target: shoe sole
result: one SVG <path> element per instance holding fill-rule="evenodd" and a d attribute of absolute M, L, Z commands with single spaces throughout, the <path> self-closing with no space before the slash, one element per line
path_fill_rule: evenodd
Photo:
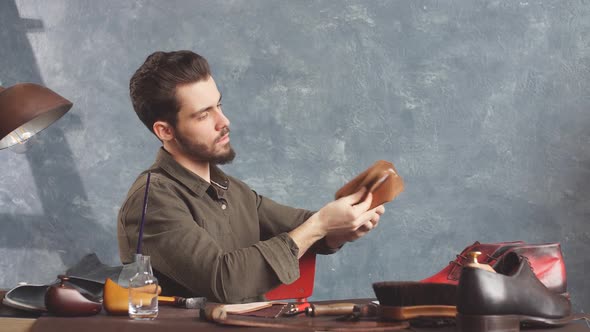
<path fill-rule="evenodd" d="M 573 317 L 571 316 L 557 319 L 553 319 L 522 315 L 465 315 L 458 312 L 456 317 L 457 331 L 462 332 L 471 332 L 475 331 L 484 332 L 519 332 L 521 324 L 524 326 L 531 326 L 554 327 L 565 325 L 571 321 Z"/>

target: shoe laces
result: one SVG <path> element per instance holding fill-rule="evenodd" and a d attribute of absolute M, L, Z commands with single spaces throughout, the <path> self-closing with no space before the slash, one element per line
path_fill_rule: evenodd
<path fill-rule="evenodd" d="M 521 259 L 525 260 L 529 266 L 532 272 L 533 271 L 534 273 L 534 266 L 533 268 L 532 264 L 527 256 L 522 255 L 518 255 Z"/>
<path fill-rule="evenodd" d="M 455 260 L 449 262 L 449 265 L 453 265 L 454 264 L 460 267 L 463 266 L 462 260 L 463 261 L 467 259 L 467 257 L 466 256 L 461 254 L 457 254 Z"/>

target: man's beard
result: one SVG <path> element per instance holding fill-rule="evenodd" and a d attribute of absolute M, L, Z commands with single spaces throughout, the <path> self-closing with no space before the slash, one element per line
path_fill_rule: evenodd
<path fill-rule="evenodd" d="M 209 147 L 205 144 L 191 141 L 191 139 L 186 137 L 177 130 L 175 130 L 176 135 L 176 139 L 178 142 L 180 147 L 186 155 L 197 161 L 204 161 L 215 164 L 227 164 L 232 162 L 236 155 L 236 154 L 229 142 L 227 144 L 228 149 L 225 153 L 217 154 L 209 151 Z M 222 130 L 220 136 L 214 141 L 214 145 L 225 135 L 230 132 L 227 127 Z"/>

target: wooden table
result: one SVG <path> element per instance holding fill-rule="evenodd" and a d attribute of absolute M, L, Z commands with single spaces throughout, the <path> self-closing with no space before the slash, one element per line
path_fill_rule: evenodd
<path fill-rule="evenodd" d="M 39 332 L 62 331 L 124 331 L 135 332 L 168 331 L 173 332 L 192 331 L 267 331 L 274 330 L 286 332 L 291 331 L 310 331 L 314 329 L 304 328 L 281 329 L 257 328 L 248 328 L 237 326 L 221 325 L 200 320 L 198 316 L 198 310 L 192 310 L 163 307 L 160 311 L 158 318 L 152 321 L 134 321 L 125 316 L 121 317 L 109 316 L 102 313 L 96 316 L 81 318 L 64 318 L 43 316 L 36 320 L 30 328 L 21 331 Z M 530 332 L 586 332 L 590 330 L 585 322 L 578 321 L 557 329 L 524 330 Z M 437 328 L 413 328 L 409 331 L 430 332 L 451 332 L 456 330 L 454 326 Z"/>
<path fill-rule="evenodd" d="M 199 311 L 194 309 L 184 309 L 169 307 L 160 307 L 159 317 L 152 321 L 134 321 L 125 316 L 109 316 L 103 312 L 96 316 L 84 317 L 55 317 L 47 315 L 35 318 L 0 317 L 0 332 L 40 332 L 63 331 L 128 331 L 133 332 L 168 331 L 173 332 L 192 331 L 262 331 L 279 330 L 283 332 L 292 331 L 311 331 L 309 328 L 276 329 L 260 328 L 247 328 L 236 326 L 222 325 L 204 321 L 199 318 Z M 589 328 L 584 321 L 576 321 L 564 327 L 553 329 L 525 330 L 529 332 L 589 332 Z M 455 326 L 436 328 L 418 328 L 414 327 L 409 331 L 426 332 L 450 332 L 455 331 Z M 0 315 L 13 314 L 18 311 L 0 305 Z M 4 296 L 0 293 L 0 299 Z M 350 303 L 355 301 L 346 300 Z"/>

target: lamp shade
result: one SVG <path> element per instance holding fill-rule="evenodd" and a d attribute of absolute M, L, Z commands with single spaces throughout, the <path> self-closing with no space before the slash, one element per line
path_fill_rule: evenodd
<path fill-rule="evenodd" d="M 15 144 L 24 142 L 35 134 L 46 128 L 65 114 L 74 105 L 69 101 L 48 88 L 32 83 L 21 83 L 5 89 L 0 86 L 0 149 L 5 149 Z"/>

